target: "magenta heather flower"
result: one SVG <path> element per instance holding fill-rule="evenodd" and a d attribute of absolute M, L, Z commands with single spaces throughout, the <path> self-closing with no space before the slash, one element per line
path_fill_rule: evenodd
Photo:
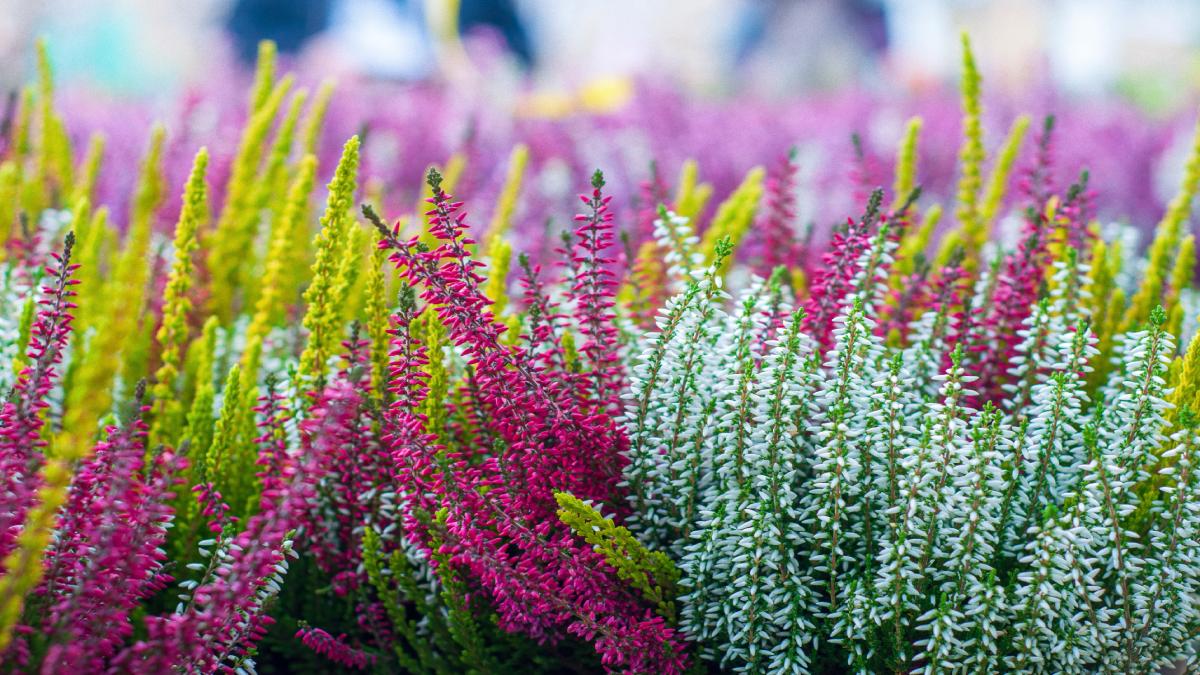
<path fill-rule="evenodd" d="M 574 233 L 578 240 L 570 258 L 574 268 L 573 282 L 568 288 L 567 297 L 575 304 L 574 321 L 582 329 L 585 340 L 579 349 L 589 362 L 591 373 L 590 390 L 581 396 L 600 402 L 602 412 L 614 412 L 619 409 L 619 397 L 625 385 L 623 368 L 620 360 L 614 310 L 617 282 L 611 268 L 616 261 L 604 253 L 614 247 L 613 216 L 609 209 L 612 197 L 600 194 L 605 181 L 598 169 L 593 175 L 591 196 L 579 196 L 590 212 L 576 215 L 575 220 L 579 224 Z"/>
<path fill-rule="evenodd" d="M 79 282 L 72 277 L 80 265 L 70 262 L 75 239 L 74 233 L 67 233 L 61 253 L 51 253 L 52 261 L 44 268 L 49 281 L 42 286 L 38 312 L 32 326 L 30 341 L 26 354 L 30 363 L 20 374 L 12 391 L 0 410 L 0 560 L 11 553 L 19 529 L 38 489 L 37 474 L 43 460 L 42 449 L 47 445 L 41 434 L 44 423 L 43 411 L 49 407 L 47 398 L 58 376 L 58 367 L 71 332 L 73 302 L 76 292 L 73 288 Z"/>
<path fill-rule="evenodd" d="M 593 642 L 607 667 L 643 672 L 680 672 L 684 661 L 675 634 L 619 580 L 601 556 L 582 543 L 556 518 L 555 490 L 614 505 L 625 437 L 610 415 L 595 412 L 610 405 L 621 377 L 609 355 L 615 348 L 615 334 L 610 332 L 612 281 L 602 270 L 610 262 L 601 251 L 613 243 L 598 179 L 577 233 L 579 242 L 571 258 L 576 271 L 570 293 L 576 305 L 572 318 L 585 337 L 581 373 L 554 372 L 563 361 L 500 343 L 503 328 L 494 319 L 479 288 L 481 263 L 470 258 L 464 213 L 441 188 L 440 176 L 431 170 L 431 233 L 441 242 L 432 250 L 417 239 L 398 240 L 398 231 L 376 221 L 391 260 L 437 314 L 469 366 L 470 403 L 488 412 L 475 418 L 474 442 L 491 446 L 452 452 L 427 433 L 418 407 L 428 393 L 423 377 L 412 372 L 429 358 L 409 330 L 418 313 L 410 302 L 392 319 L 395 325 L 391 390 L 395 398 L 386 418 L 385 439 L 393 449 L 407 501 L 407 523 L 420 544 L 440 559 L 469 572 L 493 601 L 502 629 L 524 632 L 539 640 L 555 640 L 568 632 Z M 542 299 L 535 272 L 527 274 L 527 296 Z M 553 319 L 546 317 L 532 329 L 545 333 L 554 330 Z M 543 302 L 545 313 L 557 311 Z"/>
<path fill-rule="evenodd" d="M 359 670 L 366 670 L 376 662 L 377 656 L 352 647 L 346 643 L 346 635 L 342 634 L 335 638 L 323 629 L 304 626 L 298 630 L 296 636 L 306 647 L 340 665 Z"/>
<path fill-rule="evenodd" d="M 756 273 L 767 278 L 777 266 L 784 266 L 803 270 L 807 267 L 804 254 L 804 248 L 797 235 L 796 226 L 797 152 L 794 148 L 778 162 L 778 166 L 767 175 L 764 197 L 764 204 L 759 216 L 756 230 L 760 233 L 758 244 L 760 248 L 756 260 Z"/>
<path fill-rule="evenodd" d="M 184 461 L 166 449 L 148 455 L 146 447 L 147 428 L 140 416 L 150 408 L 142 405 L 137 416 L 122 428 L 109 427 L 107 440 L 102 442 L 79 464 L 70 489 L 70 495 L 56 527 L 56 538 L 46 555 L 46 572 L 38 593 L 48 608 L 41 627 L 43 638 L 52 641 L 43 661 L 44 670 L 99 672 L 132 634 L 131 613 L 144 601 L 163 589 L 173 580 L 164 567 L 166 534 L 173 516 L 169 501 Z M 138 401 L 145 388 L 140 385 Z"/>

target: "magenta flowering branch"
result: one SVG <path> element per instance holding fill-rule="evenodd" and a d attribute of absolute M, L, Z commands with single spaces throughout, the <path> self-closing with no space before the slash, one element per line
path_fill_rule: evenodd
<path fill-rule="evenodd" d="M 797 236 L 796 225 L 797 150 L 794 146 L 778 163 L 778 167 L 767 175 L 764 198 L 765 206 L 760 215 L 758 229 L 761 233 L 761 249 L 760 260 L 756 272 L 765 278 L 778 266 L 803 270 L 806 266 L 804 247 Z"/>
<path fill-rule="evenodd" d="M 602 195 L 601 191 L 605 184 L 603 174 L 597 169 L 592 176 L 592 192 L 590 196 L 580 195 L 580 200 L 589 208 L 589 213 L 575 215 L 575 221 L 579 224 L 574 233 L 578 240 L 571 259 L 578 270 L 566 292 L 575 305 L 574 320 L 582 328 L 585 341 L 578 349 L 589 360 L 591 372 L 591 390 L 583 396 L 595 400 L 601 410 L 614 411 L 619 408 L 619 396 L 624 387 L 624 369 L 620 361 L 614 311 L 617 283 L 611 267 L 617 261 L 604 252 L 614 247 L 613 216 L 608 207 L 613 197 Z"/>
<path fill-rule="evenodd" d="M 169 503 L 184 460 L 168 450 L 146 453 L 147 427 L 142 418 L 150 407 L 142 403 L 145 386 L 142 382 L 135 396 L 139 408 L 134 418 L 121 428 L 109 427 L 107 440 L 99 443 L 78 468 L 56 529 L 58 534 L 46 557 L 47 572 L 39 595 L 47 607 L 39 634 L 50 643 L 42 660 L 43 668 L 99 673 L 133 632 L 132 615 L 138 605 L 163 589 L 173 580 L 166 567 L 165 541 L 173 516 Z"/>
<path fill-rule="evenodd" d="M 42 286 L 38 312 L 32 326 L 26 357 L 32 362 L 20 373 L 15 386 L 0 410 L 0 560 L 11 553 L 21 524 L 30 508 L 38 487 L 37 472 L 43 460 L 42 451 L 46 444 L 41 434 L 44 423 L 43 411 L 49 407 L 47 397 L 56 381 L 63 353 L 70 335 L 76 291 L 72 288 L 79 282 L 72 277 L 80 265 L 70 262 L 76 238 L 72 232 L 65 236 L 62 253 L 51 253 L 52 261 L 45 267 L 45 275 L 51 279 Z"/>
<path fill-rule="evenodd" d="M 557 511 L 554 491 L 566 491 L 603 503 L 613 503 L 624 435 L 608 415 L 593 413 L 615 386 L 605 353 L 616 339 L 603 324 L 609 320 L 611 281 L 595 271 L 608 262 L 600 251 L 610 244 L 604 200 L 596 183 L 589 204 L 595 207 L 578 231 L 580 243 L 572 259 L 579 270 L 572 291 L 578 308 L 573 318 L 592 345 L 585 355 L 601 370 L 599 384 L 582 390 L 547 360 L 498 342 L 504 328 L 495 322 L 479 289 L 481 264 L 470 259 L 463 215 L 442 189 L 440 175 L 430 171 L 431 233 L 441 242 L 433 250 L 414 239 L 402 241 L 368 209 L 363 210 L 381 232 L 381 247 L 392 249 L 390 257 L 406 280 L 422 289 L 419 296 L 434 309 L 467 362 L 472 404 L 484 404 L 491 415 L 477 420 L 488 428 L 492 447 L 450 453 L 425 431 L 418 407 L 428 392 L 423 379 L 408 375 L 412 362 L 423 363 L 429 358 L 408 332 L 417 313 L 406 305 L 395 318 L 391 390 L 396 398 L 385 422 L 386 436 L 401 467 L 408 503 L 406 521 L 426 548 L 438 541 L 436 553 L 454 567 L 462 566 L 491 599 L 503 629 L 524 632 L 540 640 L 556 640 L 570 632 L 593 642 L 608 667 L 633 667 L 642 672 L 678 672 L 682 660 L 672 633 L 613 574 L 600 556 L 576 540 L 570 529 L 550 516 Z M 544 300 L 535 273 L 527 282 L 527 291 L 546 314 L 556 313 Z M 533 331 L 549 335 L 554 319 L 543 317 Z"/>

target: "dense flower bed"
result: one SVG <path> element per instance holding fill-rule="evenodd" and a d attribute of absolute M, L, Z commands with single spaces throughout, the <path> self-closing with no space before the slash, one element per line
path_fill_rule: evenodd
<path fill-rule="evenodd" d="M 1145 182 L 1164 142 L 1156 135 L 1118 167 L 1079 140 L 1089 124 L 1015 119 L 1002 144 L 988 143 L 977 70 L 964 40 L 962 112 L 897 124 L 895 159 L 806 156 L 801 110 L 684 109 L 677 117 L 648 113 L 515 123 L 509 132 L 384 162 L 380 135 L 416 147 L 445 119 L 443 94 L 408 92 L 418 126 L 366 95 L 343 107 L 275 75 L 273 49 L 265 45 L 243 120 L 201 148 L 194 134 L 152 130 L 135 186 L 105 178 L 133 141 L 103 160 L 102 139 L 76 154 L 45 61 L 0 145 L 0 386 L 9 393 L 0 412 L 0 672 L 648 672 L 1147 672 L 1195 657 L 1200 516 L 1200 345 L 1189 215 L 1200 180 L 1200 137 L 1192 142 L 1177 192 L 1147 239 L 1108 216 L 1158 217 Z M 678 183 L 619 157 L 612 172 L 578 170 L 606 133 L 681 171 Z M 699 163 L 683 163 L 691 131 L 778 115 L 785 135 L 698 143 Z M 334 160 L 321 144 L 348 120 L 367 120 Z M 807 237 L 805 220 L 855 209 L 822 237 Z M 558 160 L 562 182 L 580 184 L 573 219 L 552 174 Z M 1061 173 L 1076 152 L 1106 171 Z"/>

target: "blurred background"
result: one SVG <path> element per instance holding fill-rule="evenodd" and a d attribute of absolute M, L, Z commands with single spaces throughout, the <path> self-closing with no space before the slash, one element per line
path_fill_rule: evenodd
<path fill-rule="evenodd" d="M 592 83 L 648 75 L 702 96 L 788 96 L 848 86 L 916 91 L 940 86 L 957 79 L 959 30 L 969 31 L 991 92 L 1050 86 L 1073 97 L 1117 96 L 1150 111 L 1171 111 L 1189 103 L 1200 79 L 1200 3 L 1193 0 L 186 0 L 0 0 L 0 86 L 7 90 L 28 80 L 32 71 L 32 40 L 45 34 L 61 82 L 83 82 L 121 96 L 169 96 L 222 66 L 251 59 L 258 39 L 273 38 L 301 69 L 381 80 L 419 80 L 439 77 L 482 58 L 503 62 L 543 93 L 567 92 Z"/>

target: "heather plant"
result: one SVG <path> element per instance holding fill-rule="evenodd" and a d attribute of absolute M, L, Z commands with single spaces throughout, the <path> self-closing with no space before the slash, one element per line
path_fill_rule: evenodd
<path fill-rule="evenodd" d="M 152 130 L 131 195 L 114 201 L 103 189 L 110 167 L 102 137 L 77 158 L 45 55 L 0 149 L 0 383 L 8 394 L 0 411 L 0 672 L 515 672 L 1146 672 L 1194 657 L 1200 572 L 1194 562 L 1200 364 L 1194 242 L 1186 225 L 1200 180 L 1200 146 L 1143 256 L 1134 229 L 1095 220 L 1106 185 L 1087 173 L 1061 181 L 1062 124 L 1048 117 L 1031 145 L 1024 116 L 992 147 L 977 68 L 964 43 L 963 134 L 954 190 L 941 186 L 923 148 L 941 144 L 932 119 L 911 118 L 900 139 L 891 191 L 880 189 L 887 166 L 860 137 L 856 160 L 827 169 L 853 181 L 829 201 L 854 201 L 861 212 L 818 238 L 806 221 L 803 182 L 813 156 L 777 137 L 762 168 L 686 161 L 674 187 L 654 163 L 636 197 L 595 170 L 570 225 L 525 255 L 530 221 L 562 210 L 547 182 L 546 137 L 498 150 L 465 145 L 403 175 L 412 185 L 382 181 L 374 128 L 344 141 L 336 158 L 320 148 L 326 110 L 346 110 L 326 85 L 314 96 L 277 68 L 273 46 L 264 43 L 239 128 L 189 152 L 186 176 L 177 170 L 179 136 L 165 126 Z M 456 192 L 489 215 L 470 219 Z M 486 189 L 481 163 L 498 178 Z"/>
<path fill-rule="evenodd" d="M 657 327 L 638 340 L 625 419 L 631 442 L 625 482 L 633 511 L 627 523 L 639 542 L 677 561 L 680 628 L 712 663 L 741 672 L 1141 672 L 1196 658 L 1190 641 L 1200 627 L 1189 600 L 1158 612 L 1168 595 L 1189 590 L 1197 577 L 1189 548 L 1190 455 L 1195 445 L 1195 388 L 1186 369 L 1196 343 L 1182 351 L 1175 335 L 1183 307 L 1155 305 L 1156 299 L 1183 296 L 1195 258 L 1180 225 L 1195 195 L 1198 149 L 1194 149 L 1178 195 L 1165 215 L 1144 262 L 1117 262 L 1087 220 L 1087 176 L 1059 197 L 1032 177 L 1024 197 L 1033 201 L 1016 247 L 984 246 L 992 209 L 981 200 L 978 79 L 967 50 L 963 170 L 949 252 L 934 266 L 897 257 L 913 233 L 914 195 L 893 194 L 895 209 L 883 212 L 881 191 L 872 195 L 865 214 L 836 234 L 807 294 L 792 289 L 786 268 L 752 283 L 727 303 L 719 266 L 675 268 L 685 287 L 661 308 Z M 687 220 L 663 214 L 663 244 L 676 250 L 691 237 Z M 1147 270 L 1123 287 L 1113 280 L 1131 263 Z"/>

